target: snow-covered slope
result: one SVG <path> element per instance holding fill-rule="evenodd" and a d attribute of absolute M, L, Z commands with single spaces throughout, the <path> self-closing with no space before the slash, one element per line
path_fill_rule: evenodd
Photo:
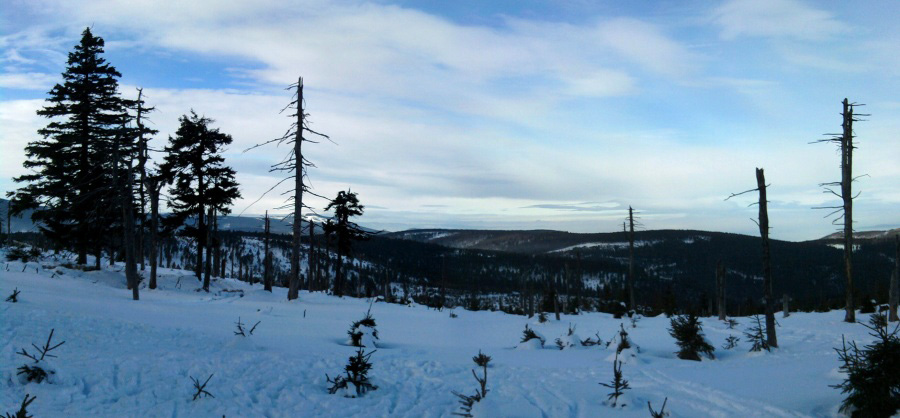
<path fill-rule="evenodd" d="M 0 295 L 4 298 L 16 288 L 21 291 L 18 303 L 0 302 L 0 413 L 15 411 L 26 393 L 38 396 L 29 409 L 37 417 L 66 416 L 152 416 L 179 417 L 214 416 L 400 416 L 423 417 L 448 416 L 459 409 L 453 391 L 475 393 L 472 357 L 480 350 L 493 357 L 488 375 L 488 397 L 474 409 L 480 416 L 587 417 L 607 416 L 646 417 L 648 400 L 657 409 L 665 397 L 672 417 L 835 416 L 841 399 L 839 391 L 828 386 L 841 380 L 833 347 L 840 345 L 842 334 L 861 342 L 870 340 L 862 326 L 842 323 L 842 311 L 819 314 L 797 313 L 788 318 L 778 318 L 780 350 L 770 353 L 748 353 L 746 341 L 730 352 L 720 348 L 728 335 L 738 335 L 750 324 L 748 318 L 738 318 L 741 325 L 733 331 L 711 317 L 703 320 L 707 337 L 717 348 L 717 360 L 697 362 L 676 359 L 666 317 L 642 318 L 633 329 L 630 322 L 602 314 L 568 316 L 542 324 L 533 319 L 492 312 L 453 311 L 458 317 L 419 306 L 374 303 L 371 309 L 380 337 L 370 376 L 379 389 L 356 399 L 327 394 L 326 374 L 338 375 L 355 349 L 346 345 L 349 324 L 365 316 L 370 301 L 303 293 L 298 301 L 288 302 L 283 288 L 271 294 L 242 282 L 227 279 L 215 281 L 209 294 L 195 291 L 198 284 L 188 271 L 162 269 L 159 290 L 141 289 L 141 301 L 131 301 L 121 273 L 115 269 L 84 273 L 47 262 L 23 264 L 18 262 L 0 264 Z M 603 346 L 557 349 L 553 340 L 566 337 L 570 324 L 581 338 L 613 339 L 623 322 L 639 350 L 622 368 L 632 388 L 625 394 L 626 407 L 614 409 L 604 404 L 609 390 L 597 384 L 611 380 L 614 349 Z M 53 328 L 55 341 L 65 341 L 52 361 L 58 371 L 50 384 L 20 383 L 15 370 L 28 360 L 15 352 L 44 342 Z M 526 323 L 548 340 L 545 349 L 516 349 Z M 204 380 L 212 373 L 207 389 L 216 397 L 194 400 L 190 376 Z M 247 325 L 261 321 L 253 335 L 244 339 L 233 334 L 238 316 Z"/>

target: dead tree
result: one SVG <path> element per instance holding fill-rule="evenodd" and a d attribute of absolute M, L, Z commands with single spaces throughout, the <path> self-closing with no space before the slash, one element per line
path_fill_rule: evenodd
<path fill-rule="evenodd" d="M 845 284 L 845 322 L 855 323 L 855 306 L 852 261 L 853 241 L 853 200 L 857 197 L 852 194 L 852 184 L 857 178 L 852 177 L 852 157 L 854 146 L 853 122 L 862 120 L 856 116 L 869 116 L 864 114 L 854 114 L 854 107 L 863 105 L 849 102 L 845 97 L 842 103 L 843 107 L 842 116 L 842 132 L 838 134 L 829 134 L 830 138 L 819 140 L 814 142 L 828 142 L 837 144 L 841 155 L 841 181 L 819 184 L 825 189 L 824 193 L 831 193 L 842 200 L 842 206 L 821 207 L 816 209 L 835 209 L 826 218 L 836 214 L 841 214 L 834 219 L 833 224 L 843 219 L 844 268 Z M 833 187 L 840 186 L 840 193 L 834 192 Z"/>
<path fill-rule="evenodd" d="M 634 287 L 635 274 L 634 271 L 634 240 L 635 228 L 634 213 L 632 208 L 630 205 L 628 212 L 629 214 L 628 219 L 629 231 L 628 235 L 629 243 L 629 263 L 628 282 L 627 282 L 629 297 L 629 309 L 636 310 Z"/>
<path fill-rule="evenodd" d="M 790 311 L 789 307 L 790 297 L 785 293 L 783 296 L 782 300 L 783 306 L 783 317 L 786 318 L 790 316 Z"/>
<path fill-rule="evenodd" d="M 723 263 L 720 259 L 717 264 L 716 273 L 716 297 L 718 313 L 718 319 L 723 321 L 726 320 L 726 295 L 725 291 L 726 279 L 726 271 Z"/>
<path fill-rule="evenodd" d="M 900 280 L 900 232 L 895 237 L 896 252 L 895 257 L 895 266 L 890 283 L 889 306 L 889 321 L 895 322 L 900 321 L 898 317 L 898 302 L 900 302 L 900 289 L 898 289 L 898 280 Z"/>
<path fill-rule="evenodd" d="M 208 290 L 212 271 L 212 258 L 213 236 L 213 228 L 215 216 L 214 208 L 210 205 L 207 210 L 207 223 L 205 240 L 206 244 L 205 248 L 206 254 L 204 262 L 204 289 Z"/>
<path fill-rule="evenodd" d="M 213 261 L 212 275 L 215 277 L 222 277 L 218 267 L 220 265 L 221 257 L 221 240 L 218 232 L 218 222 L 219 212 L 217 208 L 213 207 L 211 219 L 212 233 L 212 237 L 210 243 L 213 253 L 212 259 Z"/>
<path fill-rule="evenodd" d="M 128 134 L 124 131 L 116 137 L 113 155 L 119 203 L 122 212 L 123 228 L 123 244 L 125 249 L 126 275 L 127 287 L 132 290 L 133 300 L 139 300 L 139 283 L 135 257 L 135 229 L 133 205 L 133 161 L 129 158 L 125 158 L 125 154 L 122 149 L 123 136 Z M 127 165 L 127 171 L 122 175 L 121 164 Z"/>
<path fill-rule="evenodd" d="M 152 136 L 159 131 L 146 127 L 145 123 L 148 119 L 145 114 L 155 111 L 155 107 L 146 107 L 143 98 L 143 88 L 137 88 L 138 94 L 137 100 L 133 102 L 135 113 L 135 120 L 137 139 L 137 164 L 136 169 L 140 177 L 138 185 L 139 211 L 140 226 L 137 231 L 137 253 L 139 256 L 140 268 L 141 272 L 145 270 L 145 251 L 144 246 L 145 242 L 144 231 L 146 228 L 145 222 L 147 222 L 146 203 L 148 195 L 147 184 L 147 163 L 149 159 L 149 148 L 148 143 Z"/>
<path fill-rule="evenodd" d="M 161 189 L 164 182 L 157 173 L 146 177 L 145 180 L 150 201 L 150 241 L 149 245 L 150 269 L 150 280 L 148 285 L 149 289 L 156 289 L 157 284 L 158 249 L 159 245 L 158 240 L 159 216 L 159 202 Z"/>
<path fill-rule="evenodd" d="M 775 303 L 773 295 L 773 282 L 771 270 L 769 235 L 769 225 L 767 209 L 767 186 L 765 182 L 764 170 L 760 168 L 756 168 L 757 188 L 730 195 L 726 200 L 749 192 L 758 191 L 760 200 L 756 203 L 759 207 L 758 220 L 753 220 L 759 227 L 762 243 L 763 284 L 765 299 L 766 332 L 767 344 L 772 347 L 778 347 L 776 334 L 774 313 L 775 309 Z"/>
<path fill-rule="evenodd" d="M 286 89 L 295 91 L 293 99 L 282 111 L 289 109 L 296 111 L 288 116 L 296 119 L 282 136 L 256 145 L 250 149 L 273 143 L 280 145 L 285 144 L 291 145 L 291 152 L 281 161 L 271 166 L 270 171 L 287 172 L 288 176 L 283 179 L 262 195 L 264 195 L 286 181 L 293 180 L 294 184 L 293 195 L 288 200 L 293 200 L 293 204 L 289 203 L 282 207 L 293 207 L 292 248 L 290 260 L 291 264 L 288 300 L 296 299 L 299 295 L 300 279 L 300 259 L 302 227 L 302 208 L 311 208 L 303 203 L 303 194 L 308 193 L 318 197 L 322 197 L 311 192 L 308 183 L 304 181 L 307 176 L 307 168 L 315 166 L 302 155 L 302 142 L 318 142 L 304 137 L 304 131 L 330 140 L 328 136 L 315 131 L 310 128 L 305 106 L 303 91 L 303 78 L 299 77 L 297 83 L 291 85 Z"/>
<path fill-rule="evenodd" d="M 266 211 L 264 223 L 264 262 L 263 260 L 264 268 L 264 290 L 271 292 L 272 290 L 272 284 L 270 268 L 270 219 L 268 216 L 268 211 Z"/>
<path fill-rule="evenodd" d="M 310 219 L 307 223 L 309 231 L 309 245 L 307 278 L 308 284 L 308 288 L 310 291 L 317 290 L 318 284 L 318 274 L 315 253 L 315 223 Z"/>

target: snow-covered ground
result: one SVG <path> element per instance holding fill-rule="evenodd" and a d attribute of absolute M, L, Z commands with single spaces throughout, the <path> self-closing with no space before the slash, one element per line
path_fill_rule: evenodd
<path fill-rule="evenodd" d="M 0 295 L 4 299 L 16 288 L 21 291 L 18 303 L 0 302 L 0 413 L 15 411 L 26 393 L 38 396 L 29 409 L 35 417 L 96 416 L 236 417 L 241 416 L 402 416 L 423 417 L 450 416 L 459 406 L 452 390 L 467 394 L 475 393 L 472 357 L 480 350 L 493 357 L 488 374 L 488 397 L 474 409 L 481 416 L 562 417 L 647 417 L 647 400 L 657 409 L 666 397 L 672 417 L 836 416 L 841 398 L 839 391 L 828 386 L 841 381 L 834 347 L 841 345 L 841 335 L 863 342 L 871 340 L 862 326 L 842 323 L 843 312 L 779 316 L 778 338 L 782 348 L 770 353 L 748 353 L 745 340 L 731 352 L 720 349 L 728 335 L 741 335 L 750 319 L 737 318 L 741 325 L 732 331 L 711 317 L 703 320 L 705 334 L 716 347 L 716 360 L 699 362 L 678 360 L 666 317 L 642 318 L 633 329 L 630 322 L 602 314 L 584 314 L 542 324 L 536 320 L 495 312 L 453 311 L 458 317 L 419 306 L 374 303 L 372 309 L 380 339 L 370 375 L 379 389 L 356 399 L 327 394 L 326 374 L 338 375 L 355 349 L 346 345 L 348 326 L 365 315 L 370 301 L 301 293 L 299 301 L 287 302 L 284 288 L 269 294 L 259 286 L 227 279 L 214 281 L 210 294 L 195 291 L 199 283 L 186 271 L 162 269 L 159 290 L 141 289 L 141 301 L 132 301 L 121 272 L 110 270 L 86 273 L 40 263 L 0 263 Z M 559 351 L 552 341 L 566 335 L 570 324 L 581 339 L 598 336 L 607 341 L 615 336 L 622 322 L 641 351 L 625 359 L 624 374 L 632 388 L 624 396 L 627 406 L 614 409 L 604 403 L 610 390 L 597 384 L 612 378 L 613 347 L 576 347 Z M 55 341 L 65 341 L 51 361 L 57 371 L 50 384 L 20 383 L 15 370 L 29 360 L 15 352 L 44 342 L 53 328 Z M 548 339 L 545 349 L 517 347 L 526 324 Z M 207 389 L 216 397 L 193 400 L 192 376 L 203 381 L 212 373 Z M 238 316 L 247 325 L 261 321 L 253 335 L 245 338 L 233 334 Z"/>

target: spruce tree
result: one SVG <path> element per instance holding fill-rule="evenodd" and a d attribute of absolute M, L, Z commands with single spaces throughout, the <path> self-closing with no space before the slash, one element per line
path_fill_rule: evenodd
<path fill-rule="evenodd" d="M 169 190 L 169 205 L 174 216 L 167 217 L 164 221 L 170 229 L 184 225 L 183 234 L 194 239 L 197 246 L 197 262 L 195 269 L 198 280 L 203 280 L 203 289 L 209 291 L 209 274 L 203 277 L 203 252 L 207 244 L 209 235 L 208 211 L 217 210 L 224 212 L 233 200 L 240 197 L 233 169 L 224 165 L 224 159 L 221 154 L 223 148 L 232 142 L 231 136 L 209 126 L 214 120 L 196 115 L 192 110 L 190 114 L 179 118 L 180 126 L 165 148 L 165 161 L 161 168 L 164 175 L 174 185 Z M 187 221 L 193 216 L 192 222 Z"/>
<path fill-rule="evenodd" d="M 706 340 L 698 317 L 692 314 L 673 317 L 670 321 L 669 333 L 675 340 L 680 350 L 676 353 L 679 359 L 701 361 L 700 354 L 704 354 L 710 358 L 715 358 L 714 353 L 714 347 Z"/>
<path fill-rule="evenodd" d="M 337 238 L 337 257 L 336 274 L 334 288 L 334 293 L 339 296 L 343 296 L 345 285 L 343 276 L 342 265 L 343 257 L 350 255 L 352 247 L 352 242 L 356 240 L 364 240 L 368 238 L 368 234 L 349 219 L 354 216 L 361 216 L 364 210 L 364 206 L 360 204 L 356 194 L 348 190 L 347 192 L 341 191 L 336 196 L 325 209 L 326 211 L 333 210 L 336 221 L 333 225 L 334 233 Z"/>
<path fill-rule="evenodd" d="M 118 79 L 122 75 L 101 56 L 104 52 L 104 40 L 92 34 L 90 28 L 85 28 L 80 42 L 69 55 L 62 84 L 57 84 L 50 90 L 46 106 L 36 112 L 51 121 L 38 131 L 42 139 L 31 142 L 25 149 L 27 158 L 24 165 L 31 173 L 17 177 L 14 181 L 25 184 L 16 195 L 17 203 L 13 206 L 18 210 L 35 209 L 32 220 L 39 224 L 46 236 L 62 246 L 73 246 L 78 253 L 78 264 L 86 264 L 89 249 L 99 248 L 110 224 L 106 220 L 116 212 L 116 196 L 111 186 L 113 162 L 110 157 L 114 142 L 129 119 L 126 109 L 128 103 L 118 95 Z"/>

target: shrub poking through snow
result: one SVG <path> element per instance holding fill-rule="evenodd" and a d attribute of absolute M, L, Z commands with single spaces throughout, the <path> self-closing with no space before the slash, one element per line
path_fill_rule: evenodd
<path fill-rule="evenodd" d="M 216 397 L 206 390 L 206 387 L 208 383 L 213 376 L 212 374 L 201 384 L 199 383 L 199 379 L 189 376 L 193 383 L 194 387 L 196 391 L 194 395 L 192 400 L 196 400 L 202 397 L 211 397 L 215 398 Z"/>
<path fill-rule="evenodd" d="M 737 343 L 741 340 L 739 338 L 732 335 L 728 337 L 727 337 L 725 341 L 725 343 L 722 348 L 725 350 L 730 350 L 736 347 L 737 347 Z"/>
<path fill-rule="evenodd" d="M 458 316 L 455 312 L 451 311 L 450 310 L 449 317 L 452 318 L 457 318 Z"/>
<path fill-rule="evenodd" d="M 356 321 L 351 324 L 350 330 L 348 330 L 349 344 L 356 347 L 361 347 L 376 348 L 376 340 L 379 339 L 375 320 L 371 314 L 371 306 L 363 319 Z"/>
<path fill-rule="evenodd" d="M 559 350 L 563 350 L 567 345 L 561 338 L 557 338 L 555 341 L 555 343 L 557 347 Z"/>
<path fill-rule="evenodd" d="M 584 346 L 595 346 L 601 344 L 602 340 L 599 336 L 599 333 L 595 333 L 596 340 L 589 337 L 586 339 L 581 341 L 581 345 Z"/>
<path fill-rule="evenodd" d="M 350 357 L 342 375 L 338 375 L 333 379 L 326 374 L 326 380 L 332 385 L 328 390 L 330 394 L 334 394 L 340 391 L 344 392 L 344 397 L 353 398 L 364 395 L 368 391 L 379 388 L 369 382 L 368 373 L 372 366 L 370 358 L 375 352 L 374 350 L 366 354 L 361 346 L 357 351 L 355 355 Z"/>
<path fill-rule="evenodd" d="M 41 253 L 40 249 L 33 247 L 27 250 L 20 246 L 17 246 L 12 248 L 7 252 L 6 257 L 8 261 L 15 261 L 20 260 L 25 263 L 27 263 L 33 260 L 36 260 L 40 257 Z"/>
<path fill-rule="evenodd" d="M 36 396 L 31 396 L 29 399 L 29 394 L 26 394 L 23 400 L 19 410 L 14 415 L 9 413 L 4 414 L 6 418 L 31 418 L 34 416 L 28 414 L 27 408 L 36 398 Z"/>
<path fill-rule="evenodd" d="M 648 408 L 650 412 L 651 416 L 651 418 L 663 418 L 670 415 L 669 414 L 669 413 L 665 411 L 665 407 L 667 402 L 667 397 L 666 397 L 659 411 L 655 411 L 652 407 L 652 406 L 649 400 L 648 403 Z"/>
<path fill-rule="evenodd" d="M 688 315 L 682 315 L 673 317 L 670 321 L 669 333 L 675 340 L 680 350 L 676 353 L 679 359 L 699 361 L 701 360 L 700 354 L 704 354 L 710 358 L 715 358 L 713 353 L 715 349 L 712 345 L 707 342 L 703 333 L 701 325 L 697 316 L 690 314 Z"/>
<path fill-rule="evenodd" d="M 480 401 L 485 398 L 488 391 L 486 388 L 487 376 L 487 368 L 492 358 L 479 351 L 479 354 L 473 357 L 473 361 L 482 369 L 482 377 L 479 377 L 473 369 L 472 372 L 473 376 L 478 383 L 480 388 L 476 388 L 475 395 L 464 395 L 452 390 L 452 393 L 460 399 L 460 411 L 452 414 L 465 417 L 473 417 L 471 411 L 475 403 Z"/>
<path fill-rule="evenodd" d="M 876 310 L 876 301 L 869 297 L 864 297 L 861 302 L 859 310 L 859 313 L 864 314 L 874 313 Z"/>
<path fill-rule="evenodd" d="M 570 323 L 568 327 L 567 336 L 572 336 L 575 332 L 575 327 L 574 325 Z"/>
<path fill-rule="evenodd" d="M 752 345 L 751 344 L 750 352 L 756 352 L 764 350 L 771 351 L 771 349 L 768 344 L 765 332 L 765 328 L 759 315 L 755 315 L 754 320 L 756 324 L 751 326 L 744 334 Z"/>
<path fill-rule="evenodd" d="M 16 289 L 18 288 L 15 288 L 13 292 L 5 301 L 15 303 L 19 302 L 18 301 L 18 296 L 21 292 Z"/>
<path fill-rule="evenodd" d="M 900 409 L 900 338 L 897 334 L 900 325 L 894 327 L 893 331 L 889 331 L 883 314 L 874 314 L 870 320 L 870 325 L 861 324 L 873 332 L 869 334 L 877 339 L 874 342 L 861 348 L 853 341 L 848 343 L 842 339 L 842 347 L 835 349 L 842 364 L 840 370 L 848 375 L 841 384 L 831 386 L 839 389 L 848 396 L 842 401 L 841 412 L 849 413 L 854 417 L 883 417 L 894 416 Z"/>
<path fill-rule="evenodd" d="M 28 353 L 26 349 L 22 349 L 17 354 L 22 355 L 34 361 L 33 365 L 26 364 L 18 368 L 18 375 L 23 375 L 27 382 L 32 382 L 41 383 L 55 372 L 39 365 L 46 358 L 55 358 L 56 356 L 48 353 L 57 348 L 65 343 L 65 341 L 59 343 L 51 346 L 52 342 L 52 337 L 55 329 L 51 329 L 51 332 L 43 348 L 33 344 L 31 345 L 37 350 L 36 354 Z"/>
<path fill-rule="evenodd" d="M 236 331 L 234 331 L 234 334 L 239 336 L 246 337 L 253 334 L 256 328 L 262 321 L 257 321 L 257 323 L 252 326 L 248 331 L 245 326 L 241 321 L 240 316 L 236 324 Z"/>
<path fill-rule="evenodd" d="M 621 353 L 624 350 L 632 348 L 633 345 L 630 340 L 627 332 L 624 328 L 624 324 L 620 324 L 619 341 L 617 348 L 617 354 Z"/>
<path fill-rule="evenodd" d="M 733 329 L 739 324 L 736 320 L 732 319 L 729 318 L 724 321 L 725 322 L 728 329 Z"/>
<path fill-rule="evenodd" d="M 635 314 L 630 317 L 632 328 L 637 328 L 637 324 L 641 317 L 639 315 Z"/>
<path fill-rule="evenodd" d="M 598 383 L 601 385 L 614 390 L 608 394 L 608 401 L 612 402 L 612 407 L 616 407 L 620 396 L 624 394 L 624 391 L 630 389 L 629 382 L 624 379 L 622 371 L 622 362 L 618 360 L 618 353 L 616 353 L 615 359 L 613 362 L 613 367 L 614 375 L 612 380 L 609 384 L 605 383 Z M 625 406 L 624 402 L 621 406 Z"/>
<path fill-rule="evenodd" d="M 523 332 L 523 336 L 520 342 L 525 343 L 531 340 L 535 339 L 539 340 L 542 347 L 545 343 L 545 340 L 541 337 L 533 330 L 526 324 Z"/>
<path fill-rule="evenodd" d="M 549 320 L 544 312 L 540 312 L 538 316 L 538 319 L 539 323 L 545 323 Z"/>

